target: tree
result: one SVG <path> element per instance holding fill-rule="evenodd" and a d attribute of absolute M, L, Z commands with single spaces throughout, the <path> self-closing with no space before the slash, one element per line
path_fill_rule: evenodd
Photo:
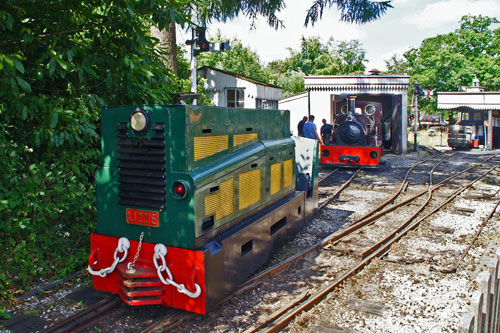
<path fill-rule="evenodd" d="M 88 254 L 89 236 L 95 222 L 95 198 L 94 173 L 100 161 L 99 124 L 101 105 L 112 104 L 168 103 L 171 99 L 171 93 L 184 84 L 163 65 L 159 50 L 154 48 L 156 40 L 150 36 L 150 26 L 166 27 L 173 21 L 182 24 L 190 20 L 183 12 L 184 0 L 102 0 L 58 1 L 5 0 L 0 2 L 0 163 L 0 241 L 4 254 L 0 259 L 0 299 L 14 294 L 10 288 L 26 287 L 32 280 L 63 275 L 83 266 Z"/>
<path fill-rule="evenodd" d="M 409 74 L 410 72 L 409 64 L 407 60 L 403 57 L 396 54 L 393 54 L 389 60 L 384 60 L 387 68 L 386 74 Z"/>
<path fill-rule="evenodd" d="M 393 8 L 390 1 L 380 1 L 358 0 L 314 0 L 313 4 L 307 13 L 305 21 L 306 27 L 310 21 L 313 26 L 316 21 L 322 18 L 323 12 L 327 5 L 330 9 L 334 5 L 336 5 L 341 14 L 341 20 L 347 22 L 362 24 L 378 19 L 383 15 L 384 15 L 389 8 Z"/>
<path fill-rule="evenodd" d="M 300 50 L 289 49 L 290 56 L 282 61 L 276 61 L 269 64 L 266 69 L 267 74 L 270 82 L 283 87 L 283 93 L 285 97 L 290 95 L 299 93 L 304 91 L 304 82 L 303 77 L 306 75 L 332 75 L 359 74 L 365 72 L 366 52 L 359 41 L 355 40 L 347 41 L 336 41 L 331 37 L 326 44 L 322 43 L 320 37 L 312 37 L 308 38 L 302 37 Z"/>
<path fill-rule="evenodd" d="M 367 62 L 366 55 L 366 50 L 362 49 L 362 44 L 357 40 L 351 40 L 349 41 L 341 41 L 333 45 L 333 52 L 337 55 L 340 60 L 340 72 L 337 74 L 363 74 L 366 68 L 365 63 Z M 333 39 L 331 39 L 330 43 L 333 43 Z"/>
<path fill-rule="evenodd" d="M 280 11 L 285 8 L 285 0 L 218 0 L 214 1 L 199 0 L 186 4 L 184 11 L 186 14 L 196 12 L 198 24 L 204 27 L 208 23 L 214 20 L 225 22 L 241 15 L 249 17 L 252 21 L 251 28 L 255 27 L 254 23 L 257 17 L 262 16 L 267 18 L 268 24 L 276 29 L 283 27 L 283 22 L 277 16 Z M 392 8 L 391 1 L 349 0 L 314 0 L 306 16 L 304 25 L 313 24 L 321 19 L 325 8 L 336 5 L 341 14 L 341 20 L 345 22 L 363 24 L 377 19 L 384 15 L 389 8 Z M 175 25 L 171 25 L 168 30 L 157 33 L 156 28 L 152 28 L 161 45 L 170 45 L 171 41 L 175 39 Z M 169 59 L 176 59 L 176 48 L 171 48 L 169 52 Z M 171 67 L 176 68 L 173 64 Z"/>
<path fill-rule="evenodd" d="M 264 72 L 258 55 L 247 47 L 244 47 L 238 39 L 231 40 L 231 49 L 223 52 L 209 52 L 203 53 L 198 56 L 198 65 L 201 66 L 205 65 L 216 68 L 236 73 L 262 81 L 266 81 L 267 78 Z M 213 42 L 221 42 L 223 39 L 219 30 Z"/>
<path fill-rule="evenodd" d="M 470 85 L 474 77 L 478 78 L 487 91 L 500 89 L 500 28 L 494 29 L 493 24 L 500 22 L 496 19 L 483 16 L 468 16 L 461 17 L 460 27 L 454 32 L 425 39 L 418 48 L 414 48 L 404 53 L 403 58 L 393 57 L 387 62 L 389 71 L 403 71 L 411 76 L 411 82 L 418 81 L 421 87 L 441 91 L 458 91 L 464 86 Z M 422 101 L 422 109 L 427 113 L 432 113 L 436 108 L 435 101 Z"/>

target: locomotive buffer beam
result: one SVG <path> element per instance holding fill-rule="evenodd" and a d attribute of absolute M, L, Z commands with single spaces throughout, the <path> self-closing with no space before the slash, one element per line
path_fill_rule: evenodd
<path fill-rule="evenodd" d="M 351 155 L 340 155 L 339 160 L 340 161 L 342 162 L 347 161 L 348 164 L 352 162 L 356 162 L 356 163 L 360 161 L 360 157 L 359 156 Z"/>

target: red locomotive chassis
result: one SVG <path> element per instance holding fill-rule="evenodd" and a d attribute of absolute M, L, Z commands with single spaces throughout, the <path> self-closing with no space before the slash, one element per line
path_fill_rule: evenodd
<path fill-rule="evenodd" d="M 380 159 L 383 154 L 383 150 L 381 146 L 337 146 L 321 145 L 321 158 L 320 163 L 340 166 L 344 165 L 346 166 L 365 167 L 378 167 Z"/>
<path fill-rule="evenodd" d="M 162 284 L 158 277 L 157 271 L 152 264 L 155 244 L 143 242 L 141 247 L 139 260 L 135 264 L 134 269 L 137 271 L 133 274 L 127 274 L 127 265 L 132 259 L 137 251 L 139 242 L 131 240 L 128 252 L 128 260 L 118 264 L 115 270 L 105 277 L 93 276 L 94 287 L 99 290 L 118 294 L 124 302 L 130 305 L 144 305 L 161 304 L 176 308 L 181 308 L 185 310 L 202 314 L 206 313 L 205 276 L 205 256 L 207 251 L 197 251 L 167 246 L 166 261 L 175 281 L 185 286 L 189 291 L 194 292 L 196 288 L 195 283 L 201 287 L 201 294 L 197 298 L 192 298 L 185 294 L 177 292 L 175 286 Z M 91 246 L 93 250 L 89 258 L 89 265 L 96 269 L 110 266 L 114 260 L 114 252 L 118 243 L 118 238 L 103 235 L 91 234 Z M 98 268 L 93 265 L 94 257 L 98 258 Z"/>

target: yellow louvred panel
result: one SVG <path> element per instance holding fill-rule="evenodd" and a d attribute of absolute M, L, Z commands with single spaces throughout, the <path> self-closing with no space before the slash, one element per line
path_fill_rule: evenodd
<path fill-rule="evenodd" d="M 219 220 L 230 215 L 234 213 L 234 178 L 231 178 L 219 184 L 219 191 L 205 196 L 205 216 L 209 216 L 215 214 L 215 220 Z"/>
<path fill-rule="evenodd" d="M 272 164 L 271 167 L 271 186 L 270 191 L 271 189 L 271 195 L 277 193 L 281 190 L 281 161 L 280 163 Z"/>
<path fill-rule="evenodd" d="M 261 169 L 257 169 L 246 172 L 239 174 L 239 209 L 241 210 L 246 208 L 260 201 L 261 199 Z"/>
<path fill-rule="evenodd" d="M 258 138 L 258 134 L 256 133 L 248 133 L 246 134 L 235 134 L 233 137 L 233 146 L 237 146 L 253 140 Z"/>
<path fill-rule="evenodd" d="M 293 185 L 293 160 L 291 159 L 284 161 L 283 166 L 284 171 L 283 172 L 283 187 L 286 188 L 291 187 L 289 186 Z"/>
<path fill-rule="evenodd" d="M 194 162 L 199 160 L 215 154 L 224 150 L 228 149 L 228 135 L 220 135 L 216 136 L 202 136 L 194 137 Z"/>

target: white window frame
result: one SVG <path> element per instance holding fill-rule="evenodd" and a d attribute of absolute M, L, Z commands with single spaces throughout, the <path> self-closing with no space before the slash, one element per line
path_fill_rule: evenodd
<path fill-rule="evenodd" d="M 240 88 L 237 87 L 233 88 L 226 88 L 226 105 L 227 107 L 231 107 L 244 108 L 245 103 L 245 92 L 244 88 Z M 233 97 L 231 101 L 229 96 L 230 92 L 234 92 L 234 96 Z"/>

